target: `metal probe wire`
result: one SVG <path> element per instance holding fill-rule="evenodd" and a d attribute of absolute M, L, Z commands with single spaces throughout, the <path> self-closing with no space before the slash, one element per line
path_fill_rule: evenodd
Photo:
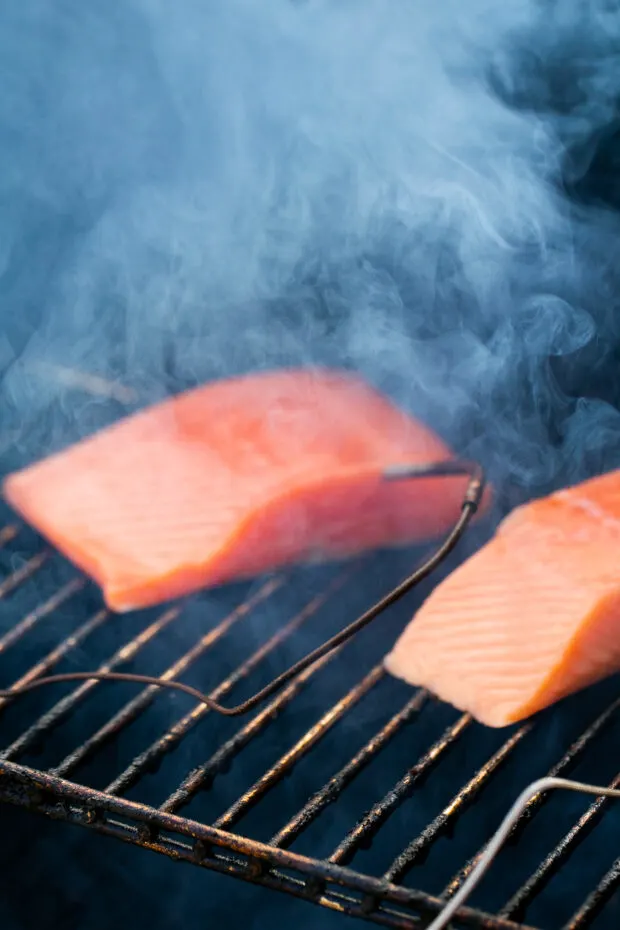
<path fill-rule="evenodd" d="M 245 701 L 233 707 L 226 707 L 204 692 L 178 681 L 161 679 L 155 676 L 118 672 L 75 672 L 61 673 L 42 677 L 14 688 L 0 690 L 0 699 L 11 700 L 44 686 L 74 681 L 121 681 L 155 686 L 185 693 L 213 711 L 225 716 L 238 716 L 248 713 L 326 655 L 354 636 L 430 574 L 455 547 L 478 508 L 483 495 L 486 481 L 481 467 L 475 463 L 462 460 L 449 460 L 428 465 L 401 465 L 388 468 L 379 478 L 387 481 L 450 476 L 468 476 L 469 480 L 460 514 L 451 531 L 434 553 L 400 584 L 349 625 L 298 661 Z"/>
<path fill-rule="evenodd" d="M 385 471 L 381 478 L 389 481 L 415 478 L 449 476 L 470 476 L 459 518 L 443 542 L 431 556 L 399 585 L 348 626 L 294 664 L 247 700 L 233 707 L 226 707 L 198 689 L 178 681 L 162 679 L 155 676 L 117 672 L 71 672 L 46 676 L 15 688 L 0 689 L 0 698 L 11 700 L 44 686 L 71 681 L 122 681 L 155 686 L 184 693 L 224 716 L 235 716 L 247 713 L 324 656 L 352 637 L 429 575 L 455 547 L 479 507 L 486 483 L 482 469 L 474 463 L 458 460 L 429 465 L 396 466 Z M 529 784 L 517 798 L 484 849 L 478 862 L 453 898 L 448 901 L 428 926 L 426 930 L 446 930 L 450 921 L 465 903 L 495 860 L 514 826 L 533 797 L 553 789 L 562 789 L 593 796 L 620 799 L 620 790 L 577 781 L 553 777 L 544 777 Z"/>
<path fill-rule="evenodd" d="M 459 909 L 467 900 L 497 856 L 513 827 L 532 798 L 541 793 L 554 789 L 563 789 L 595 796 L 620 799 L 620 790 L 554 777 L 543 777 L 527 786 L 518 797 L 485 848 L 480 859 L 457 893 L 443 908 L 435 919 L 427 926 L 426 930 L 445 930 L 449 922 Z"/>

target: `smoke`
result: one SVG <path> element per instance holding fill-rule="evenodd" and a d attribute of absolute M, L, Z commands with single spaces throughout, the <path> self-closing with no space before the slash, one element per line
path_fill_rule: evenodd
<path fill-rule="evenodd" d="M 5 0 L 1 15 L 0 284 L 4 405 L 20 435 L 62 389 L 32 373 L 41 361 L 78 368 L 138 385 L 144 398 L 205 378 L 269 365 L 321 362 L 355 367 L 462 447 L 481 456 L 500 477 L 534 492 L 566 475 L 581 477 L 572 459 L 582 434 L 597 435 L 601 453 L 607 413 L 595 404 L 578 406 L 584 367 L 590 377 L 606 363 L 618 340 L 616 245 L 619 226 L 596 160 L 613 129 L 620 78 L 618 5 L 610 0 L 543 2 L 533 0 L 404 2 L 400 0 L 214 1 L 117 0 L 114 4 Z M 91 427 L 73 398 L 72 427 L 76 434 Z"/>
<path fill-rule="evenodd" d="M 354 367 L 442 433 L 461 451 L 484 460 L 495 480 L 525 496 L 620 464 L 620 306 L 618 128 L 620 16 L 613 0 L 107 0 L 1 0 L 0 9 L 0 443 L 28 459 L 91 430 L 101 414 L 99 402 L 69 388 L 53 371 L 79 370 L 134 386 L 142 402 L 211 376 L 275 365 L 319 362 Z M 141 896 L 153 881 L 135 882 L 137 860 L 129 850 L 123 889 L 153 918 L 177 919 L 178 896 Z M 181 881 L 186 914 L 205 913 L 204 879 L 187 871 Z M 282 920 L 283 899 L 264 895 L 255 925 Z M 210 907 L 229 920 L 230 908 L 215 877 Z M 250 927 L 255 891 L 232 889 Z M 97 839 L 92 842 L 92 868 L 116 869 L 116 859 L 102 860 Z M 332 926 L 329 915 L 312 912 L 307 925 Z M 109 911 L 94 909 L 80 922 L 109 920 Z M 40 881 L 51 881 L 47 858 L 39 857 Z"/>

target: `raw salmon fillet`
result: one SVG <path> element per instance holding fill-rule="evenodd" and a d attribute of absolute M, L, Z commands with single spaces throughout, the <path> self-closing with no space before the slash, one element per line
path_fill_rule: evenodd
<path fill-rule="evenodd" d="M 494 538 L 438 585 L 400 637 L 386 661 L 387 670 L 411 684 L 422 686 L 491 727 L 501 727 L 518 721 L 620 669 L 620 573 L 617 560 L 620 549 L 620 470 L 519 507 L 502 522 Z"/>
<path fill-rule="evenodd" d="M 3 485 L 6 500 L 64 554 L 99 583 L 109 606 L 117 612 L 148 606 L 206 587 L 261 574 L 300 560 L 348 556 L 374 547 L 422 540 L 445 532 L 458 515 L 467 479 L 458 477 L 382 482 L 379 474 L 389 465 L 447 460 L 452 454 L 442 441 L 357 377 L 337 370 L 294 369 L 252 374 L 214 382 L 152 406 L 67 449 L 8 477 Z"/>

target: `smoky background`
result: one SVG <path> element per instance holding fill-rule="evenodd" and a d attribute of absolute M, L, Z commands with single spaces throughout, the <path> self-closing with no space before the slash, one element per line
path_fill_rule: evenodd
<path fill-rule="evenodd" d="M 615 3 L 509 1 L 505 3 L 316 2 L 208 3 L 119 2 L 110 5 L 8 0 L 3 6 L 0 183 L 3 211 L 0 243 L 4 441 L 27 443 L 32 422 L 67 392 L 44 366 L 68 365 L 138 386 L 142 402 L 176 387 L 228 373 L 279 364 L 326 363 L 353 366 L 456 443 L 486 458 L 500 478 L 535 492 L 567 473 L 571 480 L 614 462 L 615 389 L 610 378 L 617 338 L 617 184 L 614 175 L 619 23 Z M 72 401 L 68 424 L 47 416 L 48 443 L 62 444 L 93 428 L 91 404 Z"/>

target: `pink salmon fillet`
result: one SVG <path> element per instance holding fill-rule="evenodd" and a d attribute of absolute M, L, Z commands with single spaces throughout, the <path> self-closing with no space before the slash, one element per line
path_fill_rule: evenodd
<path fill-rule="evenodd" d="M 3 493 L 12 507 L 101 587 L 109 608 L 118 611 L 147 607 L 210 586 L 252 577 L 301 561 L 347 557 L 377 547 L 418 542 L 444 533 L 457 517 L 467 480 L 458 476 L 384 482 L 380 475 L 388 466 L 448 460 L 452 451 L 430 430 L 405 413 L 356 375 L 324 369 L 288 369 L 222 379 L 166 400 L 129 417 L 71 447 L 7 477 Z"/>
<path fill-rule="evenodd" d="M 493 539 L 439 584 L 401 635 L 385 662 L 389 672 L 413 685 L 422 686 L 490 727 L 502 727 L 522 720 L 566 696 L 620 670 L 620 471 L 615 471 L 519 507 L 502 522 Z"/>

